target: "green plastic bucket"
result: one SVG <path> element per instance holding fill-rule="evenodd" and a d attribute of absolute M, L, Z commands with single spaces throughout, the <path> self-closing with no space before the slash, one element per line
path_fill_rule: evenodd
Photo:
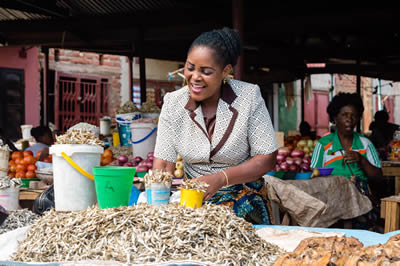
<path fill-rule="evenodd" d="M 133 179 L 135 174 L 136 168 L 134 167 L 110 166 L 102 166 L 98 167 L 93 167 L 95 186 L 98 204 L 100 209 L 111 208 L 123 206 L 128 206 L 133 183 Z"/>

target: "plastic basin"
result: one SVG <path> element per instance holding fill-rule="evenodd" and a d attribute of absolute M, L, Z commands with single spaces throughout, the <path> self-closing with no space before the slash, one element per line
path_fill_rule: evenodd
<path fill-rule="evenodd" d="M 334 168 L 332 167 L 324 167 L 322 168 L 316 168 L 319 170 L 320 174 L 320 176 L 327 176 L 331 174 Z"/>
<path fill-rule="evenodd" d="M 312 172 L 305 172 L 303 173 L 297 173 L 295 177 L 296 180 L 301 180 L 310 179 L 310 178 L 312 174 Z"/>

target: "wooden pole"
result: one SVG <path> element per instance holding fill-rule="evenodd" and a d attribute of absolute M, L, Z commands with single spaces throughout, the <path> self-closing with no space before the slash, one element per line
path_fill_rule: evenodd
<path fill-rule="evenodd" d="M 133 100 L 133 58 L 130 54 L 128 57 L 129 71 L 129 101 L 132 102 Z"/>
<path fill-rule="evenodd" d="M 232 3 L 232 18 L 233 28 L 238 30 L 240 34 L 242 42 L 243 43 L 244 38 L 243 33 L 244 35 L 243 28 L 243 0 L 233 0 Z M 238 62 L 234 68 L 234 78 L 239 80 L 243 80 L 244 62 L 243 64 L 244 56 L 244 50 L 242 50 L 242 55 L 238 58 Z"/>
<path fill-rule="evenodd" d="M 301 121 L 304 121 L 305 103 L 304 94 L 305 87 L 304 84 L 304 78 L 302 78 L 301 81 Z"/>
<path fill-rule="evenodd" d="M 356 91 L 360 96 L 361 94 L 361 78 L 359 69 L 360 65 L 360 61 L 358 60 L 357 59 L 357 63 L 358 69 L 356 79 Z M 359 121 L 357 125 L 357 132 L 361 133 L 361 121 Z"/>
<path fill-rule="evenodd" d="M 144 45 L 144 34 L 143 29 L 141 29 L 139 35 L 139 46 L 139 66 L 140 82 L 141 102 L 142 105 L 145 101 L 146 103 L 146 71 Z"/>

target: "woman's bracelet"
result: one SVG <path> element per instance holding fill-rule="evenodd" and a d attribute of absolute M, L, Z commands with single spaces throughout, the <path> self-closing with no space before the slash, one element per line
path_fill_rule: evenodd
<path fill-rule="evenodd" d="M 221 171 L 225 177 L 226 181 L 226 186 L 229 185 L 229 181 L 228 176 L 224 170 L 221 170 Z"/>

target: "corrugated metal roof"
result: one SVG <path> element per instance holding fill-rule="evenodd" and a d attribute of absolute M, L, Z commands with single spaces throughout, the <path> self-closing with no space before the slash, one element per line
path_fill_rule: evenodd
<path fill-rule="evenodd" d="M 80 14 L 93 15 L 102 15 L 107 14 L 111 15 L 122 14 L 129 14 L 140 11 L 145 11 L 159 9 L 172 8 L 177 6 L 177 2 L 174 0 L 132 0 L 128 1 L 124 0 L 116 0 L 112 1 L 106 0 L 85 0 L 81 1 L 77 0 L 57 0 L 57 6 L 76 12 L 74 15 Z"/>
<path fill-rule="evenodd" d="M 56 6 L 63 9 L 68 10 L 70 14 L 74 16 L 79 15 L 87 15 L 91 16 L 102 15 L 127 15 L 142 11 L 170 9 L 178 6 L 177 0 L 115 0 L 111 1 L 107 0 L 56 0 Z M 0 21 L 21 20 L 34 20 L 50 18 L 50 16 L 46 16 L 38 13 L 21 11 L 7 8 L 0 8 Z"/>
<path fill-rule="evenodd" d="M 42 19 L 49 18 L 48 16 L 40 15 L 37 14 L 20 11 L 6 8 L 0 8 L 0 19 L 1 21 L 16 20 L 27 20 Z"/>

